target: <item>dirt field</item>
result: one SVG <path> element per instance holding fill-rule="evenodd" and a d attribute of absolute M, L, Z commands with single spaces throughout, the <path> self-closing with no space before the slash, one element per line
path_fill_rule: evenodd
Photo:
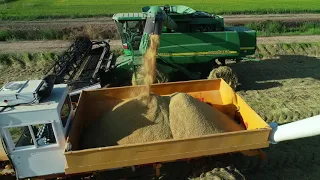
<path fill-rule="evenodd" d="M 263 61 L 251 61 L 235 64 L 231 64 L 231 66 L 238 75 L 241 84 L 239 94 L 243 96 L 250 105 L 268 122 L 275 121 L 279 123 L 284 123 L 297 120 L 315 115 L 320 114 L 320 108 L 316 102 L 320 101 L 320 80 L 320 51 L 319 44 L 310 45 L 304 44 L 279 44 L 275 45 L 259 45 L 258 47 L 260 52 L 265 56 Z"/>
<path fill-rule="evenodd" d="M 26 28 L 31 27 L 36 27 L 47 26 L 51 28 L 58 27 L 76 26 L 85 25 L 110 25 L 114 24 L 112 19 L 109 17 L 98 17 L 94 18 L 88 18 L 66 19 L 45 20 L 29 21 L 8 21 L 0 20 L 0 29 L 11 27 L 15 27 L 17 28 L 22 27 Z M 243 24 L 253 22 L 259 22 L 268 20 L 288 22 L 292 22 L 296 23 L 301 22 L 320 22 L 320 14 L 265 14 L 263 15 L 223 15 L 225 23 L 232 25 L 235 24 Z"/>
<path fill-rule="evenodd" d="M 18 41 L 4 42 L 0 42 L 0 52 L 5 53 L 28 52 L 44 52 L 48 51 L 53 52 L 60 52 L 65 50 L 69 47 L 72 42 L 73 41 L 53 40 L 51 41 Z M 273 45 L 279 43 L 305 43 L 320 42 L 320 35 L 312 35 L 308 36 L 285 36 L 263 37 L 258 37 L 257 40 L 257 44 L 264 44 Z M 111 40 L 110 44 L 112 49 L 122 48 L 121 47 L 121 41 L 119 40 Z M 267 52 L 264 53 L 268 54 Z"/>
<path fill-rule="evenodd" d="M 98 17 L 96 18 L 63 19 L 24 21 L 0 21 L 0 41 L 31 40 L 72 40 L 77 36 L 86 34 L 91 39 L 99 39 L 103 38 L 114 39 L 119 39 L 119 35 L 115 24 L 110 17 Z M 259 32 L 258 35 L 263 36 L 278 35 L 287 34 L 294 35 L 301 34 L 299 35 L 319 34 L 319 30 L 320 14 L 269 14 L 267 15 L 229 15 L 223 16 L 226 25 L 235 26 L 244 26 L 251 27 Z M 277 27 L 275 28 L 270 28 L 260 29 L 264 26 L 271 27 Z M 275 24 L 270 24 L 271 20 Z"/>
<path fill-rule="evenodd" d="M 51 41 L 22 41 L 4 42 L 0 42 L 0 52 L 5 53 L 29 52 L 48 52 L 46 51 L 55 52 L 60 52 L 64 51 L 71 45 L 73 41 L 53 40 Z M 121 47 L 121 41 L 119 40 L 111 40 L 110 44 L 112 49 L 122 48 Z M 320 37 L 319 35 L 319 39 L 320 41 Z"/>
<path fill-rule="evenodd" d="M 265 59 L 259 62 L 253 61 L 244 62 L 230 65 L 237 73 L 240 81 L 242 83 L 238 92 L 259 115 L 267 122 L 275 122 L 282 124 L 299 120 L 320 114 L 320 106 L 318 105 L 320 101 L 320 49 L 318 44 L 311 47 L 307 47 L 301 44 L 287 45 L 260 45 L 259 48 L 262 53 L 266 55 Z M 285 142 L 275 145 L 265 150 L 268 160 L 263 162 L 256 159 L 244 158 L 240 160 L 238 166 L 245 175 L 247 179 L 266 179 L 271 180 L 290 179 L 294 180 L 303 179 L 318 179 L 319 175 L 320 158 L 319 154 L 320 146 L 319 144 L 320 136 Z"/>
<path fill-rule="evenodd" d="M 264 54 L 264 60 L 260 61 L 252 61 L 229 64 L 238 75 L 240 83 L 241 81 L 239 94 L 243 96 L 246 100 L 267 122 L 275 121 L 282 123 L 293 121 L 304 118 L 309 117 L 313 115 L 320 114 L 320 108 L 316 102 L 320 102 L 320 61 L 318 57 L 320 56 L 320 44 L 314 44 L 307 43 L 303 44 L 274 44 L 258 45 L 259 53 Z M 32 53 L 21 52 L 23 54 L 11 57 L 10 62 L 7 62 L 5 55 L 0 57 L 0 67 L 1 77 L 0 84 L 14 79 L 37 78 L 43 74 L 48 66 L 53 63 L 54 56 L 47 53 L 32 52 L 32 49 L 38 49 L 41 45 L 44 51 L 56 49 L 55 43 L 48 42 L 44 45 L 41 41 L 34 45 L 24 42 L 20 44 L 18 43 L 10 47 L 16 46 L 15 51 L 19 48 L 29 47 L 27 51 L 31 50 Z M 68 45 L 68 43 L 64 43 L 56 42 L 56 45 Z M 2 48 L 7 46 L 0 46 L 1 51 L 4 52 Z M 270 40 L 265 40 L 269 43 L 273 42 Z"/>
<path fill-rule="evenodd" d="M 42 77 L 43 77 L 46 72 L 54 62 L 54 61 L 57 57 L 56 54 L 50 53 L 23 53 L 19 54 L 0 54 L 0 84 L 1 88 L 4 83 L 16 80 L 26 80 L 26 78 L 31 79 L 38 79 Z"/>
<path fill-rule="evenodd" d="M 258 158 L 251 157 L 245 157 L 241 156 L 238 160 L 236 156 L 234 160 L 235 164 L 245 176 L 247 180 L 284 180 L 288 179 L 293 180 L 316 180 L 320 175 L 319 166 L 320 168 L 320 158 L 319 153 L 320 147 L 319 143 L 320 137 L 318 136 L 316 137 L 308 138 L 284 142 L 282 142 L 276 145 L 272 145 L 268 148 L 263 150 L 266 154 L 267 158 L 265 161 L 258 160 Z"/>

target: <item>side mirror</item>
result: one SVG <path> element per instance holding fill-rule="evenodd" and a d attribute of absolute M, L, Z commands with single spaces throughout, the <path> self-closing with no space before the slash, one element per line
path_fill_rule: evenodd
<path fill-rule="evenodd" d="M 56 79 L 56 75 L 49 74 L 51 75 L 46 75 L 43 79 L 44 83 L 43 84 L 40 88 L 38 93 L 41 98 L 43 98 L 43 99 L 48 97 L 49 96 L 50 96 L 52 90 L 54 85 L 54 83 Z"/>

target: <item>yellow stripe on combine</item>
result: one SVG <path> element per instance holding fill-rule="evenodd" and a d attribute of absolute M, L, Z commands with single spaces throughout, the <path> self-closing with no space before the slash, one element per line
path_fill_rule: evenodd
<path fill-rule="evenodd" d="M 254 47 L 241 47 L 240 50 L 254 50 L 256 48 Z"/>
<path fill-rule="evenodd" d="M 225 51 L 215 51 L 199 52 L 193 52 L 177 53 L 159 53 L 156 55 L 163 56 L 188 56 L 205 55 L 211 55 L 215 54 L 215 55 L 232 54 L 236 54 L 239 52 L 235 51 L 223 50 Z"/>

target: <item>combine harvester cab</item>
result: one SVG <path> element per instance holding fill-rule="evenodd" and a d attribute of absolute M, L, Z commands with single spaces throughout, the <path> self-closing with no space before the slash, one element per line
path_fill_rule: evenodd
<path fill-rule="evenodd" d="M 231 68 L 226 67 L 226 60 L 234 60 L 238 62 L 254 54 L 256 50 L 256 31 L 245 27 L 226 27 L 224 24 L 224 18 L 221 16 L 201 11 L 197 11 L 189 7 L 180 5 L 176 6 L 147 6 L 142 8 L 142 12 L 138 13 L 120 13 L 114 14 L 113 19 L 116 23 L 121 40 L 124 54 L 118 57 L 114 63 L 114 75 L 119 79 L 124 79 L 124 82 L 134 85 L 142 84 L 143 75 L 139 71 L 143 64 L 143 56 L 149 44 L 147 35 L 156 34 L 160 35 L 160 43 L 157 52 L 157 79 L 155 83 L 171 82 L 204 79 L 211 79 L 215 77 L 224 79 L 233 89 L 237 88 L 238 82 L 236 72 L 233 72 Z M 151 15 L 155 12 L 149 12 L 157 8 L 157 15 Z M 226 73 L 218 73 L 222 71 Z"/>
<path fill-rule="evenodd" d="M 169 74 L 177 71 L 181 72 L 190 79 L 197 79 L 208 76 L 213 67 L 216 58 L 224 65 L 226 59 L 240 60 L 242 58 L 255 53 L 256 47 L 256 31 L 245 27 L 225 27 L 224 20 L 222 16 L 206 13 L 208 12 L 198 11 L 186 6 L 170 6 L 160 6 L 165 16 L 166 21 L 163 26 L 161 32 L 160 43 L 157 54 L 158 58 L 157 65 L 163 72 Z M 142 36 L 148 28 L 148 10 L 154 6 L 142 7 L 142 13 L 119 13 L 114 15 L 113 19 L 117 25 L 119 34 L 121 38 L 124 52 L 124 54 L 118 58 L 116 64 L 119 68 L 132 69 L 134 71 L 142 65 L 142 56 L 148 43 Z M 156 17 L 155 20 L 160 19 L 162 17 Z"/>

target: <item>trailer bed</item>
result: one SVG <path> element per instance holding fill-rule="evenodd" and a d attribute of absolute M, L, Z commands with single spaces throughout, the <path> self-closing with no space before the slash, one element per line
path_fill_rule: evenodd
<path fill-rule="evenodd" d="M 268 137 L 271 130 L 270 126 L 237 94 L 220 78 L 215 80 L 201 80 L 182 82 L 177 82 L 152 85 L 152 92 L 161 95 L 168 95 L 177 92 L 185 92 L 198 99 L 210 103 L 216 108 L 222 112 L 240 121 L 244 126 L 240 128 L 233 125 L 227 128 L 232 131 L 216 134 L 203 136 L 195 138 L 189 138 L 177 140 L 173 139 L 139 144 L 125 145 L 86 149 L 79 149 L 80 138 L 83 130 L 87 124 L 96 119 L 105 111 L 112 108 L 119 103 L 128 98 L 134 97 L 135 94 L 129 92 L 136 92 L 145 86 L 137 86 L 123 87 L 83 91 L 81 94 L 76 112 L 67 141 L 72 146 L 71 150 L 65 150 L 66 164 L 65 170 L 66 174 L 71 174 L 89 172 L 138 165 L 162 162 L 175 161 L 175 160 L 191 158 L 255 149 L 264 148 L 269 146 Z"/>

